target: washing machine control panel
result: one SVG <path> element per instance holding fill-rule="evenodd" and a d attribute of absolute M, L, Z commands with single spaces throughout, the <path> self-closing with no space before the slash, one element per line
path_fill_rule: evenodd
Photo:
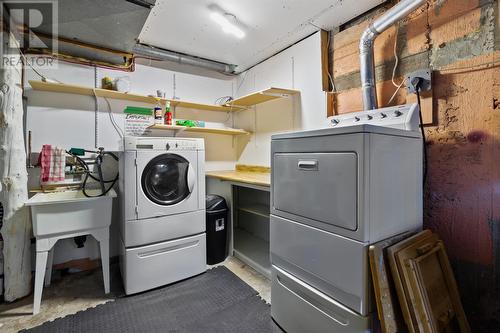
<path fill-rule="evenodd" d="M 197 145 L 192 143 L 193 142 L 188 142 L 181 140 L 183 141 L 175 141 L 167 142 L 165 145 L 165 149 L 169 151 L 172 150 L 178 151 L 195 150 L 197 149 Z"/>
<path fill-rule="evenodd" d="M 390 127 L 412 131 L 419 131 L 419 109 L 418 104 L 409 104 L 407 105 L 403 105 L 367 111 L 348 113 L 342 115 L 334 116 L 328 118 L 328 127 L 343 127 L 367 124 L 378 126 Z"/>
<path fill-rule="evenodd" d="M 135 150 L 133 151 L 142 150 L 154 150 L 177 151 L 189 151 L 204 150 L 204 140 L 200 138 L 178 138 L 144 137 L 124 137 L 124 144 L 125 150 Z"/>

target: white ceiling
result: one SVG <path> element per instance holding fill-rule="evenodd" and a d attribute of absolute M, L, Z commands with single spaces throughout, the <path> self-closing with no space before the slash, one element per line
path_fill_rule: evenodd
<path fill-rule="evenodd" d="M 238 66 L 236 71 L 241 72 L 275 54 L 319 29 L 331 30 L 385 1 L 383 0 L 231 0 L 157 0 L 139 36 L 139 42 L 170 50 Z M 227 34 L 211 19 L 209 6 L 214 4 L 237 17 L 238 21 L 245 27 L 246 37 L 241 40 Z"/>

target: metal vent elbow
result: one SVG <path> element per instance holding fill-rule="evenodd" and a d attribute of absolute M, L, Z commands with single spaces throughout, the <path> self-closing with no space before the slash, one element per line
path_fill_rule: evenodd
<path fill-rule="evenodd" d="M 425 0 L 402 0 L 396 5 L 388 10 L 380 17 L 370 24 L 370 25 L 363 33 L 361 37 L 359 46 L 360 56 L 360 70 L 362 95 L 364 111 L 376 109 L 378 106 L 376 90 L 375 70 L 373 46 L 375 39 L 392 25 L 404 18 L 427 1 Z"/>

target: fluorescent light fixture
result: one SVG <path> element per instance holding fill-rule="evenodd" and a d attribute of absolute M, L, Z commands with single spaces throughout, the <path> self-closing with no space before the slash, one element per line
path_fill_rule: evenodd
<path fill-rule="evenodd" d="M 227 17 L 225 17 L 229 15 L 224 15 L 218 12 L 213 12 L 209 15 L 215 22 L 221 26 L 223 31 L 228 34 L 231 34 L 240 39 L 244 38 L 245 36 L 245 32 L 233 23 L 229 21 Z"/>

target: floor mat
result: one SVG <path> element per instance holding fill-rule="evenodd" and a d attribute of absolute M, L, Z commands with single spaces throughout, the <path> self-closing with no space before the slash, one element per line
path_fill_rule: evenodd
<path fill-rule="evenodd" d="M 178 333 L 215 332 L 220 333 L 247 332 L 257 333 L 280 332 L 270 318 L 270 307 L 258 296 L 257 292 L 245 283 L 225 267 L 221 266 L 210 270 L 203 274 L 162 288 L 136 295 L 119 298 L 113 302 L 108 303 L 52 321 L 22 332 L 36 333 L 41 332 L 61 333 L 72 332 L 104 332 L 108 333 L 147 332 L 167 332 Z"/>

